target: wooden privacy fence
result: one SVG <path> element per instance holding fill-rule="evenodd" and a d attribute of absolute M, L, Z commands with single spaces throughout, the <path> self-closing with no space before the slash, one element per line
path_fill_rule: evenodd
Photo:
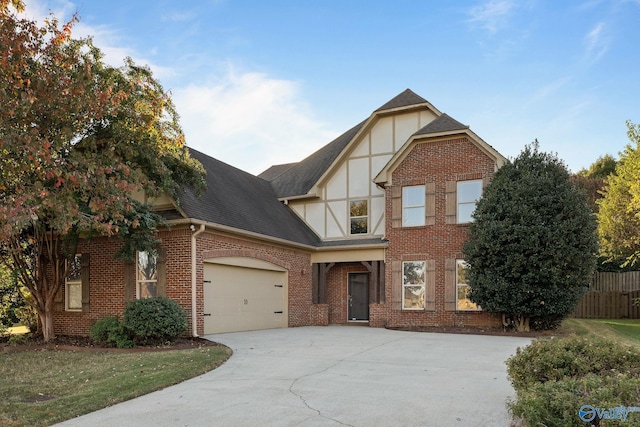
<path fill-rule="evenodd" d="M 595 274 L 589 289 L 582 298 L 575 311 L 573 317 L 580 318 L 588 318 L 617 319 L 621 318 L 640 319 L 640 306 L 634 304 L 634 300 L 640 297 L 640 271 L 619 273 L 599 272 Z"/>
<path fill-rule="evenodd" d="M 592 291 L 615 291 L 626 292 L 640 290 L 640 271 L 633 271 L 629 272 L 620 273 L 614 272 L 598 272 L 594 274 L 589 290 Z"/>

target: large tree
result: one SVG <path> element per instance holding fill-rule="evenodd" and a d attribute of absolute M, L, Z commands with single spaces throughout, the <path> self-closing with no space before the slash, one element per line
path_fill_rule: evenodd
<path fill-rule="evenodd" d="M 637 268 L 640 264 L 640 126 L 627 121 L 629 139 L 633 144 L 627 144 L 625 149 L 620 155 L 615 174 L 610 175 L 604 190 L 604 197 L 599 200 L 598 225 L 601 253 L 605 258 L 627 267 Z"/>
<path fill-rule="evenodd" d="M 587 169 L 582 169 L 570 177 L 576 186 L 584 191 L 587 197 L 587 203 L 594 213 L 598 213 L 598 201 L 603 196 L 602 191 L 608 176 L 615 173 L 617 162 L 613 156 L 607 154 L 600 157 Z"/>
<path fill-rule="evenodd" d="M 471 289 L 470 299 L 487 311 L 501 313 L 507 318 L 511 318 L 519 330 L 528 330 L 531 317 L 538 320 L 541 325 L 551 325 L 571 313 L 589 283 L 595 264 L 597 248 L 596 225 L 583 193 L 574 186 L 565 165 L 554 155 L 539 151 L 538 144 L 534 142 L 524 148 L 520 155 L 497 171 L 478 203 L 469 230 L 469 237 L 464 247 L 465 259 L 469 265 L 467 276 Z"/>
<path fill-rule="evenodd" d="M 0 167 L 0 262 L 12 270 L 20 282 L 30 293 L 39 316 L 45 341 L 54 338 L 53 312 L 54 298 L 64 281 L 80 239 L 98 236 L 118 236 L 124 243 L 119 255 L 130 257 L 138 250 L 153 250 L 157 244 L 156 230 L 162 219 L 134 195 L 144 193 L 150 197 L 168 194 L 177 199 L 179 186 L 186 184 L 201 188 L 204 183 L 201 166 L 189 156 L 171 99 L 147 68 L 137 66 L 128 58 L 120 69 L 105 65 L 100 52 L 89 39 L 73 39 L 71 34 L 76 18 L 62 26 L 52 15 L 41 28 L 35 21 L 20 18 L 9 9 L 9 0 L 0 0 Z M 21 7 L 21 2 L 13 0 L 11 5 Z"/>

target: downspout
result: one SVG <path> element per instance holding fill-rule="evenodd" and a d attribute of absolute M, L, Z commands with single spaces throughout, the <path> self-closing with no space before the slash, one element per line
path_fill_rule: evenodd
<path fill-rule="evenodd" d="M 200 225 L 200 229 L 196 232 L 193 223 L 190 227 L 192 231 L 191 245 L 192 277 L 192 337 L 198 337 L 197 326 L 198 315 L 197 314 L 197 276 L 196 237 L 200 234 L 205 231 L 205 225 L 203 224 Z"/>

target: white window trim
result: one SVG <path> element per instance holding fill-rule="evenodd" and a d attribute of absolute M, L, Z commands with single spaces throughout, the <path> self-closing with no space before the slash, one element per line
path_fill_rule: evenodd
<path fill-rule="evenodd" d="M 413 261 L 403 261 L 402 264 L 402 310 L 407 311 L 426 311 L 426 261 L 420 260 L 415 260 Z M 423 283 L 422 285 L 418 284 L 406 284 L 404 278 L 404 274 L 405 264 L 410 262 L 415 263 L 419 262 L 424 264 Z M 416 287 L 421 285 L 423 289 L 423 303 L 424 307 L 412 308 L 407 308 L 405 305 L 405 287 Z"/>
<path fill-rule="evenodd" d="M 460 200 L 460 194 L 461 194 L 459 186 L 463 183 L 470 183 L 475 182 L 479 183 L 481 191 L 480 192 L 480 196 L 481 198 L 483 190 L 482 185 L 483 182 L 482 179 L 478 179 L 474 180 L 467 180 L 457 181 L 456 186 L 456 220 L 458 224 L 466 224 L 472 222 L 473 218 L 468 221 L 460 221 L 460 205 L 468 205 L 472 204 L 475 206 L 480 198 L 474 200 Z M 472 212 L 475 212 L 475 207 L 474 209 Z"/>
<path fill-rule="evenodd" d="M 426 185 L 413 185 L 409 186 L 402 186 L 402 227 L 420 227 L 426 225 Z M 423 203 L 419 205 L 409 205 L 405 203 L 405 188 L 416 188 L 418 187 L 422 188 L 422 199 Z M 421 223 L 417 224 L 412 224 L 408 225 L 405 223 L 406 219 L 405 213 L 406 209 L 419 208 L 423 208 L 423 212 L 422 219 Z"/>
<path fill-rule="evenodd" d="M 359 236 L 366 235 L 370 233 L 370 223 L 369 216 L 370 204 L 370 200 L 366 198 L 358 199 L 349 200 L 348 209 L 349 207 L 349 221 L 348 225 L 349 235 L 355 236 Z M 362 201 L 366 202 L 367 210 L 367 215 L 355 216 L 351 215 L 351 203 L 364 202 Z M 366 227 L 367 229 L 365 233 L 353 233 L 351 225 L 354 219 L 366 219 Z"/>
<path fill-rule="evenodd" d="M 65 311 L 69 311 L 78 312 L 82 311 L 82 274 L 81 276 L 82 267 L 80 263 L 80 278 L 77 280 L 68 280 L 68 278 L 65 278 Z M 81 303 L 80 307 L 75 307 L 71 308 L 69 305 L 70 295 L 70 289 L 69 291 L 70 286 L 80 286 L 80 299 Z M 75 257 L 79 258 L 81 264 L 81 254 L 76 254 Z"/>
<path fill-rule="evenodd" d="M 455 274 L 456 280 L 456 311 L 465 311 L 469 312 L 482 311 L 481 307 L 477 303 L 475 308 L 460 308 L 458 304 L 459 300 L 459 296 L 458 292 L 461 287 L 470 287 L 470 285 L 465 283 L 458 283 L 458 279 L 459 275 L 458 269 L 461 263 L 467 264 L 464 260 L 460 259 L 456 259 L 456 270 Z"/>
<path fill-rule="evenodd" d="M 140 279 L 140 273 L 139 254 L 142 252 L 136 252 L 136 273 L 135 271 L 136 278 L 136 299 L 141 299 L 141 284 L 146 283 L 156 283 L 156 294 L 157 292 L 158 281 L 157 274 L 158 274 L 157 269 L 157 254 L 156 257 L 156 279 Z M 148 252 L 147 255 L 148 257 Z"/>

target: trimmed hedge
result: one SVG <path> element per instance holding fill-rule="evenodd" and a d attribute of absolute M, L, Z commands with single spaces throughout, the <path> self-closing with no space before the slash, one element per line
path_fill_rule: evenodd
<path fill-rule="evenodd" d="M 105 317 L 95 322 L 90 329 L 90 335 L 93 340 L 105 346 L 121 348 L 130 348 L 134 346 L 134 343 L 129 333 L 120 322 L 117 317 Z"/>
<path fill-rule="evenodd" d="M 619 407 L 635 407 L 639 405 L 640 378 L 620 374 L 620 376 L 602 376 L 595 374 L 589 374 L 581 378 L 566 378 L 562 380 L 534 384 L 517 392 L 517 402 L 509 402 L 508 405 L 513 414 L 524 420 L 528 426 L 565 427 L 573 426 L 580 427 L 587 425 L 599 425 L 630 427 L 640 427 L 640 413 L 628 413 L 626 420 L 615 419 L 599 420 L 597 416 L 589 424 L 580 419 L 578 412 L 583 405 L 589 405 L 595 408 L 603 408 L 607 410 Z"/>
<path fill-rule="evenodd" d="M 186 313 L 175 301 L 164 297 L 156 297 L 152 298 L 139 299 L 128 303 L 124 310 L 123 325 L 133 337 L 136 344 L 148 345 L 151 344 L 160 344 L 172 341 L 187 331 L 188 326 Z"/>
<path fill-rule="evenodd" d="M 508 402 L 508 406 L 512 413 L 523 420 L 527 426 L 589 426 L 579 416 L 579 409 L 585 405 L 595 408 L 640 407 L 640 351 L 634 347 L 626 346 L 610 340 L 572 336 L 558 339 L 541 339 L 524 348 L 519 348 L 514 356 L 507 360 L 507 373 L 516 392 L 517 400 Z M 592 421 L 592 425 L 603 425 L 640 426 L 640 413 L 629 413 L 627 420 L 611 419 L 601 420 L 597 417 Z"/>

